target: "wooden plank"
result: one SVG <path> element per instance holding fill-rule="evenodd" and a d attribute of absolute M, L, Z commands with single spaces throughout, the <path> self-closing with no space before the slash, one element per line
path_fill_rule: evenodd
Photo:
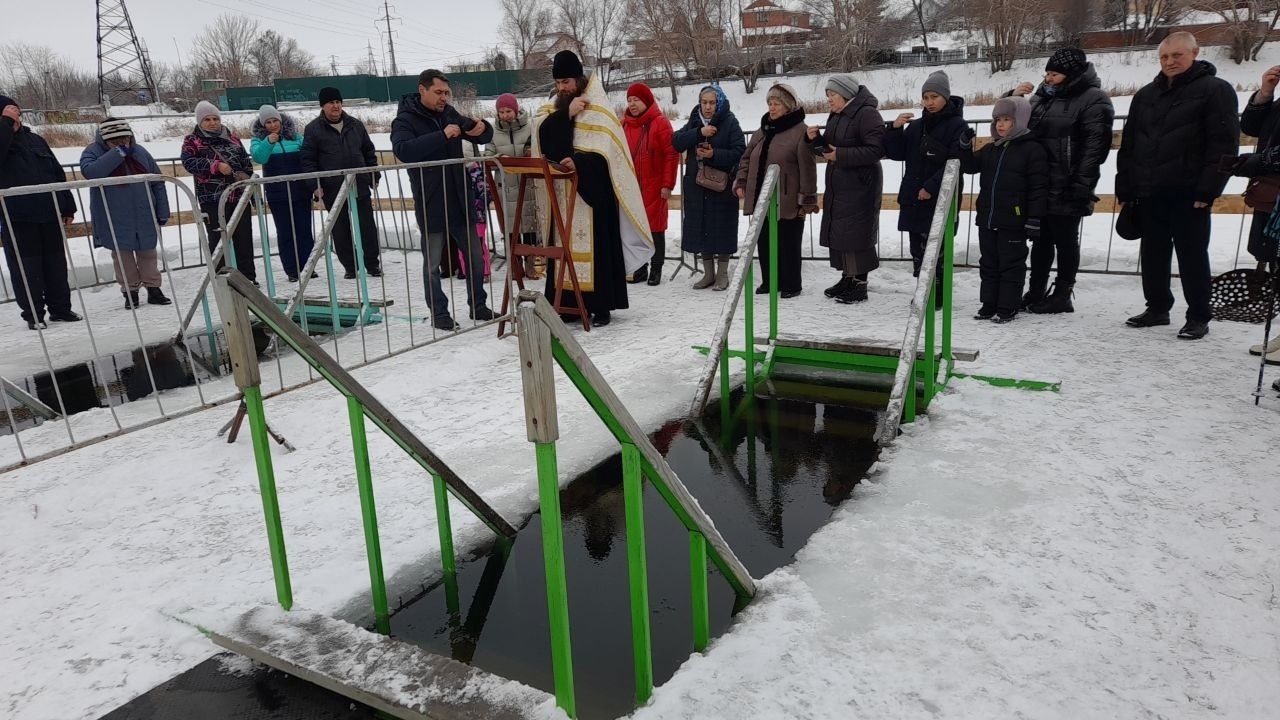
<path fill-rule="evenodd" d="M 730 582 L 751 598 L 756 594 L 756 584 L 749 572 L 736 556 L 713 522 L 654 446 L 614 392 L 547 300 L 539 293 L 532 291 L 521 291 L 519 298 L 520 304 L 533 303 L 538 317 L 569 356 L 638 449 L 644 459 L 654 470 L 660 482 L 667 488 L 693 524 L 689 529 L 700 531 L 723 564 L 723 568 L 732 575 Z"/>
<path fill-rule="evenodd" d="M 836 338 L 812 336 L 789 333 L 779 333 L 776 342 L 780 346 L 854 353 L 891 357 L 899 356 L 901 343 L 876 339 L 853 337 Z M 973 349 L 953 348 L 952 352 L 957 361 L 970 362 L 975 361 L 979 355 L 979 350 Z M 767 342 L 767 338 L 757 337 L 756 341 L 763 344 Z M 923 359 L 923 351 L 917 351 L 917 357 Z"/>
<path fill-rule="evenodd" d="M 543 717 L 555 700 L 547 693 L 336 619 L 308 611 L 285 611 L 272 607 L 255 607 L 242 615 L 228 628 L 208 634 L 215 644 L 398 718 L 409 720 L 461 720 L 479 718 L 498 720 L 522 720 Z"/>
<path fill-rule="evenodd" d="M 260 384 L 261 380 L 256 348 L 255 344 L 246 301 L 243 295 L 230 289 L 227 275 L 217 275 L 212 282 L 213 288 L 228 347 L 228 354 L 236 385 L 241 391 Z"/>
<path fill-rule="evenodd" d="M 551 350 L 550 332 L 546 325 L 538 320 L 533 307 L 523 303 L 518 311 L 519 319 L 518 343 L 527 435 L 528 441 L 536 443 L 554 442 L 559 438 L 557 405 L 554 375 L 555 361 Z"/>

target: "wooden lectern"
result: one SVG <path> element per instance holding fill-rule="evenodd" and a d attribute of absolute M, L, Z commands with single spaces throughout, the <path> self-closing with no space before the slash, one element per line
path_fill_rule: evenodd
<path fill-rule="evenodd" d="M 508 251 L 507 274 L 500 313 L 502 317 L 498 325 L 498 336 L 502 338 L 512 297 L 511 282 L 514 281 L 520 290 L 525 290 L 523 257 L 540 256 L 555 262 L 555 292 L 552 304 L 556 311 L 563 315 L 575 315 L 580 318 L 584 331 L 590 331 L 590 316 L 586 309 L 570 250 L 567 244 L 573 223 L 578 187 L 578 177 L 576 173 L 541 157 L 500 156 L 497 161 L 506 175 L 519 178 L 515 217 L 511 226 L 507 225 L 502 192 L 495 181 L 493 164 L 486 162 L 486 178 L 498 217 L 499 225 L 507 239 Z M 524 205 L 526 201 L 528 184 L 532 180 L 541 180 L 545 183 L 550 203 L 554 235 L 559 245 L 525 245 L 520 242 Z M 555 181 L 568 182 L 569 199 L 567 217 L 562 214 L 557 198 Z M 577 307 L 564 307 L 562 303 L 566 275 L 577 303 Z"/>

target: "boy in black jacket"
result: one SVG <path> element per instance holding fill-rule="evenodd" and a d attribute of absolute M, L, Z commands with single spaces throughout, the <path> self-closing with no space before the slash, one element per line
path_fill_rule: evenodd
<path fill-rule="evenodd" d="M 998 99 L 993 109 L 992 137 L 993 143 L 975 152 L 970 139 L 962 142 L 960 159 L 963 172 L 980 172 L 980 191 L 974 218 L 979 229 L 980 257 L 980 308 L 974 319 L 1005 323 L 1015 318 L 1021 305 L 1028 251 L 1027 239 L 1039 237 L 1041 219 L 1046 213 L 1049 175 L 1047 154 L 1042 145 L 1033 138 L 1027 127 L 1031 112 L 1030 103 L 1023 96 Z"/>

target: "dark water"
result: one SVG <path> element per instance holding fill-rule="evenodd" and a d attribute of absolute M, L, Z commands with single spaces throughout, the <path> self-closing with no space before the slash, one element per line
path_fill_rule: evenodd
<path fill-rule="evenodd" d="M 716 406 L 701 424 L 670 422 L 651 437 L 752 575 L 758 578 L 789 562 L 865 474 L 879 452 L 869 437 L 877 419 L 877 410 L 793 399 L 761 398 L 748 401 L 735 394 L 726 426 Z M 497 542 L 459 565 L 457 611 L 451 613 L 445 588 L 439 584 L 401 604 L 392 617 L 392 636 L 553 693 L 541 535 L 541 516 L 533 515 L 513 542 Z M 634 695 L 624 508 L 620 458 L 614 456 L 576 479 L 561 492 L 576 696 L 579 717 L 589 720 L 618 717 L 632 711 Z M 107 715 L 103 720 L 140 720 L 224 718 L 368 718 L 372 712 L 320 688 L 263 668 L 245 676 L 226 676 L 212 660 L 164 684 Z M 692 652 L 688 534 L 655 491 L 646 486 L 644 500 L 655 686 L 667 681 Z M 710 563 L 711 636 L 722 635 L 734 620 L 735 596 Z M 422 570 L 425 577 L 439 573 L 434 567 Z"/>
<path fill-rule="evenodd" d="M 777 399 L 759 399 L 746 405 L 738 397 L 732 426 L 723 428 L 716 413 L 700 428 L 674 421 L 655 434 L 654 441 L 753 576 L 759 578 L 790 561 L 815 530 L 827 522 L 834 508 L 845 500 L 877 455 L 877 447 L 867 437 L 877 418 L 872 410 Z M 553 692 L 540 519 L 535 514 L 512 544 L 499 543 L 459 568 L 460 613 L 449 613 L 444 588 L 437 588 L 399 608 L 392 618 L 392 635 L 495 673 Z M 574 481 L 561 492 L 576 696 L 580 718 L 613 718 L 631 711 L 634 695 L 624 508 L 620 457 L 615 456 Z M 667 680 L 692 651 L 688 534 L 657 493 L 647 486 L 644 497 L 655 685 Z M 722 634 L 733 620 L 735 597 L 713 568 L 710 588 L 712 637 Z"/>

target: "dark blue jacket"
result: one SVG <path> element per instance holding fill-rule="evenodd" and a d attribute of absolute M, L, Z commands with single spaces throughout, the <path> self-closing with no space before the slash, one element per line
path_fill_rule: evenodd
<path fill-rule="evenodd" d="M 378 167 L 377 153 L 367 130 L 362 122 L 344 112 L 341 116 L 342 130 L 338 131 L 329 123 L 322 113 L 305 127 L 300 156 L 301 172 L 311 172 Z M 317 183 L 308 181 L 308 186 L 323 188 L 326 207 L 332 206 L 343 180 L 341 175 L 324 178 Z M 371 188 L 380 176 L 378 172 L 358 174 L 357 179 L 358 198 L 367 198 L 371 196 Z"/>
<path fill-rule="evenodd" d="M 13 121 L 9 118 L 0 117 L 0 189 L 65 182 L 65 172 L 47 142 L 24 125 L 15 131 Z M 34 223 L 59 222 L 61 217 L 73 217 L 76 213 L 76 203 L 69 189 L 56 192 L 57 208 L 50 193 L 41 193 L 8 197 L 3 204 L 10 220 L 15 223 Z M 4 215 L 0 215 L 0 224 L 4 223 Z"/>
<path fill-rule="evenodd" d="M 886 158 L 905 162 L 904 175 L 897 198 L 900 209 L 898 227 L 900 231 L 921 234 L 929 233 L 947 159 L 958 157 L 961 138 L 968 126 L 963 117 L 964 99 L 953 95 L 946 106 L 936 114 L 926 114 L 895 130 L 889 122 L 883 141 Z M 922 188 L 932 196 L 930 200 L 920 201 L 917 194 Z"/>
<path fill-rule="evenodd" d="M 163 181 L 94 188 L 90 190 L 90 209 L 95 246 L 122 251 L 147 251 L 156 249 L 159 233 L 156 225 L 166 223 L 171 215 Z M 102 140 L 100 134 L 95 137 L 95 142 L 86 147 L 80 158 L 81 173 L 87 179 L 143 174 L 160 174 L 160 169 L 145 147 L 134 144 L 132 156 L 138 166 L 125 161 L 129 157 L 120 148 L 109 148 Z"/>
<path fill-rule="evenodd" d="M 474 137 L 445 138 L 445 126 L 454 124 L 465 130 L 473 125 L 474 120 L 463 116 L 451 104 L 441 112 L 430 111 L 421 104 L 417 92 L 402 97 L 397 115 L 392 125 L 391 140 L 395 157 L 403 163 L 413 163 L 463 158 L 463 140 L 477 146 L 490 142 L 494 134 L 492 126 L 486 122 L 484 132 Z M 443 167 L 418 168 L 408 171 L 418 225 L 427 232 L 443 232 L 447 221 L 450 234 L 457 238 L 469 238 L 467 227 L 472 216 L 473 194 L 462 164 Z M 481 155 L 478 146 L 473 154 Z"/>
<path fill-rule="evenodd" d="M 702 254 L 730 254 L 737 251 L 740 202 L 734 194 L 732 182 L 747 144 L 738 120 L 731 110 L 728 99 L 716 87 L 717 93 L 717 109 L 709 124 L 716 127 L 717 133 L 708 140 L 701 135 L 702 122 L 700 106 L 695 104 L 684 127 L 674 132 L 672 140 L 675 150 L 686 154 L 682 187 L 682 205 L 684 210 L 681 245 L 685 251 Z M 719 193 L 696 184 L 700 164 L 695 151 L 700 142 L 708 142 L 714 150 L 708 164 L 729 174 L 730 182 L 725 191 Z"/>

